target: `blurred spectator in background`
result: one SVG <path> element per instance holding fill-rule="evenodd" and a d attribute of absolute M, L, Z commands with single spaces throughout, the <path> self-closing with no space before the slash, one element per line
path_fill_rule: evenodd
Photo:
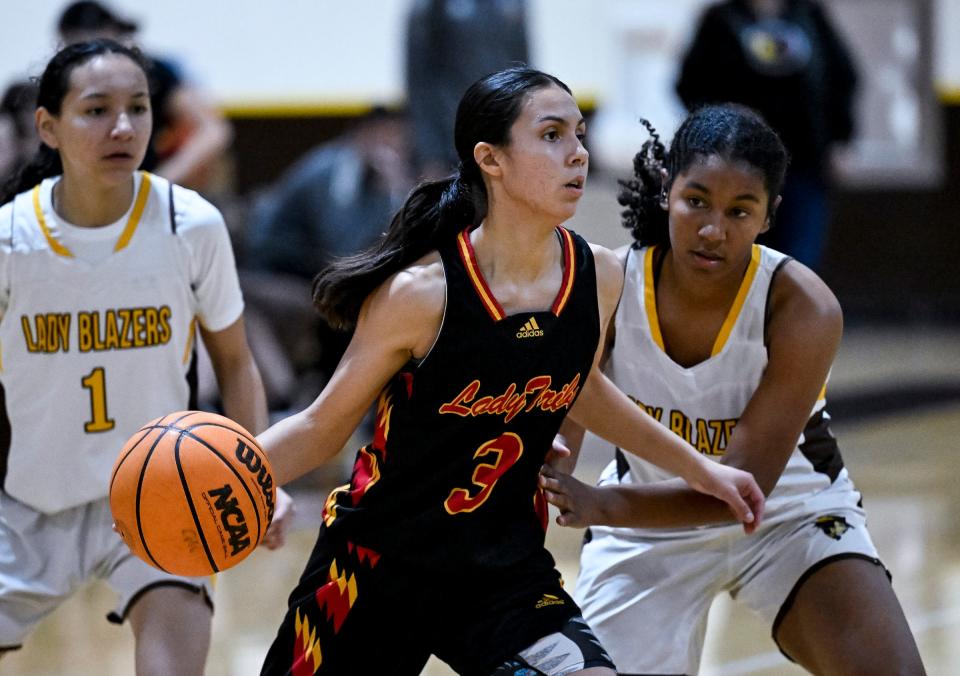
<path fill-rule="evenodd" d="M 452 144 L 455 114 L 458 102 L 467 88 L 482 76 L 512 65 L 529 62 L 526 8 L 526 0 L 414 0 L 408 19 L 406 42 L 406 92 L 414 140 L 413 151 L 420 175 L 431 180 L 453 172 L 457 162 Z"/>
<path fill-rule="evenodd" d="M 4 185 L 10 176 L 33 157 L 40 145 L 34 121 L 34 114 L 36 107 L 37 89 L 36 84 L 28 80 L 12 82 L 5 90 L 0 101 L 0 185 Z"/>
<path fill-rule="evenodd" d="M 154 117 L 153 135 L 142 168 L 160 175 L 175 183 L 198 190 L 207 189 L 216 163 L 222 156 L 232 137 L 232 129 L 221 113 L 212 106 L 206 94 L 193 84 L 186 81 L 178 65 L 172 61 L 147 54 L 150 64 L 151 105 Z M 137 23 L 119 16 L 102 4 L 91 0 L 81 0 L 67 6 L 61 14 L 58 24 L 59 35 L 64 45 L 99 37 L 110 38 L 126 44 L 132 44 L 138 28 Z"/>
<path fill-rule="evenodd" d="M 325 325 L 313 309 L 311 287 L 314 276 L 334 258 L 354 254 L 368 247 L 385 231 L 395 210 L 402 204 L 413 182 L 406 115 L 377 107 L 343 135 L 312 149 L 273 184 L 256 196 L 240 243 L 241 277 L 249 312 L 259 313 L 264 321 L 253 320 L 256 328 L 250 340 L 262 366 L 272 409 L 280 405 L 299 405 L 312 400 L 333 371 L 347 345 L 348 336 Z M 303 330 L 313 324 L 315 331 Z"/>
<path fill-rule="evenodd" d="M 783 191 L 783 199 L 770 230 L 761 242 L 788 254 L 814 269 L 818 268 L 829 222 L 828 193 L 832 170 L 830 159 L 832 147 L 850 140 L 854 131 L 853 98 L 858 79 L 850 53 L 817 0 L 727 0 L 709 6 L 702 16 L 696 33 L 682 63 L 677 92 L 688 110 L 707 103 L 737 102 L 757 109 L 780 135 L 792 157 Z"/>

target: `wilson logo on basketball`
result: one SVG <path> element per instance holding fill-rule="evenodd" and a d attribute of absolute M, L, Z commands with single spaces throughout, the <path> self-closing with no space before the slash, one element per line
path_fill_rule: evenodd
<path fill-rule="evenodd" d="M 540 328 L 535 318 L 532 316 L 516 334 L 517 339 L 536 337 L 541 337 L 545 334 Z"/>
<path fill-rule="evenodd" d="M 235 556 L 250 546 L 249 531 L 243 513 L 238 506 L 238 499 L 234 497 L 232 488 L 228 483 L 221 488 L 209 490 L 208 495 L 216 499 L 214 507 L 219 513 L 222 526 L 229 537 L 228 543 L 231 547 L 231 556 Z"/>
<path fill-rule="evenodd" d="M 236 457 L 252 474 L 256 475 L 257 482 L 260 487 L 267 506 L 267 523 L 271 523 L 274 513 L 274 493 L 272 476 L 262 461 L 257 451 L 245 443 L 242 439 L 237 438 L 238 444 L 235 453 Z"/>

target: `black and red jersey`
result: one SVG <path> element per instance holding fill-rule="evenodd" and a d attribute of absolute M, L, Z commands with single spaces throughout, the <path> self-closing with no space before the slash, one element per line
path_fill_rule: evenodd
<path fill-rule="evenodd" d="M 426 358 L 399 371 L 379 398 L 374 440 L 358 452 L 351 483 L 330 493 L 323 515 L 330 534 L 401 561 L 433 570 L 461 564 L 490 570 L 503 568 L 543 551 L 547 510 L 537 485 L 538 472 L 561 424 L 588 377 L 600 335 L 595 266 L 589 244 L 572 232 L 559 226 L 556 233 L 563 251 L 563 280 L 551 308 L 507 315 L 490 290 L 477 263 L 467 229 L 439 250 L 446 278 L 446 306 L 438 338 Z"/>

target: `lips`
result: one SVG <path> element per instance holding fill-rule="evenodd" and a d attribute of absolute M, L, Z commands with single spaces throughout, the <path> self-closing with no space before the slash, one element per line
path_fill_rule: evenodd
<path fill-rule="evenodd" d="M 565 184 L 566 187 L 570 187 L 578 189 L 583 189 L 585 182 L 585 177 L 579 176 L 573 180 Z"/>
<path fill-rule="evenodd" d="M 699 258 L 709 261 L 714 262 L 723 260 L 723 256 L 717 253 L 713 252 L 698 250 L 696 250 L 692 253 Z"/>

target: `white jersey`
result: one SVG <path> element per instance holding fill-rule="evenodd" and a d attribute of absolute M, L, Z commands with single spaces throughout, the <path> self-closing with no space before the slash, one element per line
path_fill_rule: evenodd
<path fill-rule="evenodd" d="M 714 459 L 722 458 L 740 416 L 756 390 L 769 359 L 765 342 L 766 312 L 771 283 L 778 268 L 789 259 L 785 255 L 756 244 L 738 293 L 717 337 L 710 358 L 687 369 L 673 361 L 663 347 L 653 283 L 654 247 L 629 251 L 625 271 L 625 284 L 615 322 L 615 346 L 605 367 L 606 373 L 634 402 L 705 455 Z M 839 476 L 848 481 L 836 443 L 829 429 L 824 388 L 777 484 L 766 501 L 765 520 L 773 520 L 807 498 L 830 486 Z M 618 471 L 621 483 L 647 483 L 675 476 L 633 455 L 617 450 Z M 692 533 L 691 529 L 673 530 L 659 529 L 645 531 L 653 536 L 670 537 Z"/>
<path fill-rule="evenodd" d="M 52 208 L 51 193 L 57 178 L 49 179 L 0 208 L 0 382 L 4 407 L 0 433 L 0 477 L 5 493 L 41 512 L 51 513 L 106 497 L 112 464 L 126 440 L 148 420 L 190 406 L 192 391 L 190 382 L 197 320 L 210 331 L 224 330 L 241 316 L 243 305 L 229 237 L 220 213 L 196 193 L 170 184 L 164 179 L 142 172 L 134 175 L 135 198 L 129 211 L 115 224 L 88 229 L 65 223 Z"/>

